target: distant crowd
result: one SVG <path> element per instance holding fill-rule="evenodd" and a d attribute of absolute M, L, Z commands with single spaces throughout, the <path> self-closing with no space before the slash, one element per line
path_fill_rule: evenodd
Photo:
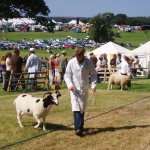
<path fill-rule="evenodd" d="M 133 57 L 129 57 L 125 56 L 123 58 L 121 53 L 115 54 L 112 55 L 110 60 L 109 62 L 107 58 L 107 54 L 101 54 L 97 60 L 97 57 L 93 54 L 95 53 L 90 53 L 90 58 L 94 65 L 96 70 L 100 72 L 104 72 L 104 69 L 109 68 L 107 69 L 111 69 L 110 70 L 115 72 L 116 71 L 121 72 L 121 74 L 126 75 L 128 75 L 132 77 L 133 78 L 135 78 L 137 74 L 137 69 L 139 69 L 141 67 L 139 59 L 137 55 Z M 126 62 L 128 67 L 124 67 L 124 71 L 123 68 L 121 71 L 120 66 L 121 65 L 125 62 L 125 64 Z"/>
<path fill-rule="evenodd" d="M 49 78 L 49 83 L 50 85 L 56 83 L 63 83 L 63 78 L 67 64 L 68 60 L 67 56 L 65 51 L 62 51 L 60 55 L 57 53 L 53 55 L 50 55 L 49 58 L 45 57 L 45 59 L 41 58 L 40 58 L 35 54 L 35 50 L 34 48 L 30 48 L 29 50 L 29 54 L 23 58 L 20 56 L 20 52 L 19 49 L 15 49 L 13 55 L 11 52 L 7 52 L 6 55 L 2 56 L 1 59 L 0 63 L 1 67 L 3 83 L 2 86 L 4 91 L 7 91 L 9 82 L 10 80 L 10 75 L 13 74 L 14 74 L 13 78 L 14 76 L 13 82 L 11 88 L 11 90 L 14 90 L 16 86 L 17 80 L 19 78 L 20 78 L 22 72 L 28 72 L 29 74 L 29 81 L 30 89 L 34 91 L 36 80 L 38 76 L 39 75 L 35 73 L 42 71 L 43 68 L 47 70 L 48 70 Z M 22 84 L 22 88 L 25 89 L 25 81 L 21 80 Z"/>
<path fill-rule="evenodd" d="M 43 68 L 48 72 L 49 82 L 50 85 L 55 84 L 62 84 L 64 81 L 64 76 L 69 58 L 70 57 L 67 57 L 66 51 L 61 50 L 61 54 L 57 53 L 53 54 L 50 54 L 49 58 L 45 57 L 45 60 L 44 58 L 40 58 L 35 54 L 35 50 L 34 48 L 30 48 L 29 50 L 29 54 L 23 58 L 20 56 L 20 52 L 19 49 L 15 49 L 13 55 L 11 52 L 7 52 L 6 55 L 2 56 L 0 62 L 2 74 L 3 84 L 3 91 L 7 91 L 10 78 L 10 76 L 12 73 L 16 74 L 17 75 L 14 75 L 13 83 L 11 87 L 12 91 L 15 87 L 17 82 L 17 80 L 20 76 L 21 75 L 16 73 L 28 72 L 30 74 L 29 77 L 29 82 L 30 88 L 32 91 L 35 87 L 34 86 L 36 82 L 38 75 L 36 72 L 41 72 Z M 94 54 L 95 53 L 90 53 L 90 59 L 93 63 L 97 72 L 104 72 L 104 69 L 108 68 L 107 69 L 115 72 L 116 70 L 122 74 L 123 75 L 129 75 L 133 78 L 135 78 L 137 74 L 137 69 L 140 68 L 140 65 L 138 56 L 130 57 L 130 58 L 126 56 L 122 57 L 120 53 L 116 55 L 117 54 L 113 54 L 109 62 L 108 59 L 107 54 L 101 54 L 98 59 Z M 22 87 L 24 90 L 25 86 L 25 81 L 22 80 Z M 101 75 L 102 74 L 98 75 L 98 79 L 99 79 Z M 124 64 L 128 64 L 126 68 Z M 122 67 L 120 66 L 124 66 L 124 68 Z"/>

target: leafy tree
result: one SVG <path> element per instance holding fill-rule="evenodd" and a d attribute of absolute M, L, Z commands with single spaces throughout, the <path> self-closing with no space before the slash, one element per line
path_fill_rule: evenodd
<path fill-rule="evenodd" d="M 113 33 L 112 28 L 110 24 L 110 21 L 109 16 L 104 16 L 101 14 L 96 15 L 98 16 L 93 17 L 90 21 L 91 25 L 92 24 L 89 31 L 89 36 L 90 34 L 91 39 L 95 40 L 97 42 L 101 43 L 111 41 L 113 41 Z"/>
<path fill-rule="evenodd" d="M 89 23 L 89 20 L 91 19 L 87 18 L 81 18 L 81 20 L 80 18 L 81 22 L 85 23 L 83 24 Z"/>
<path fill-rule="evenodd" d="M 113 13 L 109 12 L 106 12 L 102 14 L 102 17 L 107 18 L 105 17 L 109 17 L 110 20 L 114 19 L 115 15 Z"/>
<path fill-rule="evenodd" d="M 5 19 L 12 18 L 17 18 L 26 17 L 35 18 L 35 20 L 43 25 L 48 27 L 50 24 L 48 20 L 48 15 L 50 12 L 50 11 L 44 0 L 1 0 L 0 3 L 0 19 L 5 18 Z M 53 26 L 53 24 L 51 28 L 52 30 Z"/>
<path fill-rule="evenodd" d="M 118 14 L 115 16 L 115 20 L 116 24 L 121 25 L 126 24 L 126 20 L 127 18 L 126 14 Z"/>
<path fill-rule="evenodd" d="M 62 23 L 67 23 L 69 21 L 64 17 L 62 17 L 61 20 Z"/>

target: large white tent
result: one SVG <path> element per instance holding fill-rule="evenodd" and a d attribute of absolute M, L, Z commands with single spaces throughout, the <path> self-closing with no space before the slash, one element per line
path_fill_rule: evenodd
<path fill-rule="evenodd" d="M 139 57 L 141 66 L 145 68 L 150 68 L 150 41 L 133 50 L 132 51 L 131 53 L 133 56 L 136 55 Z"/>
<path fill-rule="evenodd" d="M 111 42 L 109 42 L 98 48 L 92 51 L 96 57 L 99 57 L 100 55 L 105 53 L 106 55 L 107 53 L 108 59 L 110 59 L 111 55 L 121 53 L 123 55 L 128 55 L 130 52 L 131 51 L 117 44 L 110 41 Z"/>
<path fill-rule="evenodd" d="M 132 51 L 132 54 L 136 55 L 140 54 L 141 55 L 142 54 L 146 55 L 144 54 L 149 54 L 150 56 L 150 41 L 146 43 L 137 48 Z"/>
<path fill-rule="evenodd" d="M 127 55 L 129 55 L 130 52 L 131 51 L 117 44 L 110 41 L 111 42 L 109 42 L 94 50 L 90 52 L 88 55 L 92 52 L 93 52 L 96 57 L 99 58 L 101 54 L 105 54 L 103 53 L 107 54 L 108 63 L 108 65 L 114 54 L 118 55 L 116 54 L 120 53 L 122 54 L 122 56 Z"/>

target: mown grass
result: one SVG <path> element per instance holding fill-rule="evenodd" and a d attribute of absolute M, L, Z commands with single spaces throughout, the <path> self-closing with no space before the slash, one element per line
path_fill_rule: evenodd
<path fill-rule="evenodd" d="M 16 118 L 16 112 L 14 107 L 13 102 L 17 95 L 24 92 L 20 89 L 16 92 L 4 92 L 0 85 L 0 147 L 36 136 L 42 134 L 46 135 L 33 139 L 22 144 L 18 144 L 7 149 L 18 150 L 22 149 L 25 150 L 34 149 L 32 150 L 43 149 L 48 150 L 55 149 L 59 150 L 66 149 L 70 150 L 81 149 L 92 150 L 90 149 L 99 150 L 135 150 L 144 148 L 150 141 L 150 126 L 149 115 L 150 97 L 146 98 L 139 102 L 134 104 L 102 116 L 98 116 L 85 122 L 86 136 L 82 138 L 76 137 L 74 134 L 73 126 L 67 126 L 73 123 L 72 114 L 70 106 L 70 97 L 65 85 L 63 86 L 61 91 L 62 95 L 59 106 L 57 107 L 53 106 L 47 118 L 47 127 L 48 131 L 43 131 L 42 128 L 34 129 L 33 127 L 36 122 L 32 117 L 24 116 L 23 121 L 25 128 L 21 129 L 18 124 Z M 115 108 L 134 101 L 142 99 L 143 97 L 150 96 L 149 92 L 150 90 L 150 80 L 146 79 L 137 79 L 132 81 L 132 90 L 129 92 L 126 90 L 122 92 L 119 90 L 118 86 L 114 86 L 112 91 L 107 91 L 107 83 L 97 84 L 97 91 L 93 99 L 89 99 L 89 101 L 85 118 L 91 117 L 92 116 L 99 115 L 104 112 Z M 123 42 L 132 42 L 133 39 L 133 44 L 137 45 L 144 41 L 146 42 L 148 39 L 146 36 L 144 39 L 144 32 L 139 32 L 135 33 L 121 33 L 121 38 L 115 39 Z M 16 40 L 20 40 L 26 37 L 26 39 L 43 38 L 49 38 L 49 36 L 55 34 L 43 33 L 11 33 L 8 35 L 8 39 Z M 44 50 L 38 50 L 36 53 L 41 57 L 47 57 L 50 55 Z M 44 91 L 37 91 L 39 92 L 30 93 L 34 96 L 38 96 L 42 98 Z M 58 37 L 66 37 L 69 33 L 58 32 Z M 27 55 L 27 50 L 21 50 L 21 57 Z M 67 52 L 68 56 L 72 56 L 73 50 L 68 49 Z M 8 51 L 0 51 L 0 57 L 7 52 Z M 55 50 L 55 52 L 60 52 L 60 50 Z M 76 34 L 76 35 L 81 36 L 81 34 Z M 74 33 L 73 37 L 75 37 Z"/>
<path fill-rule="evenodd" d="M 134 47 L 128 48 L 130 49 L 134 49 L 140 46 L 140 44 L 144 44 L 150 40 L 150 31 L 134 31 L 132 32 L 120 32 L 120 38 L 115 38 L 116 41 L 120 43 L 122 42 L 124 43 L 128 43 L 132 45 Z"/>
<path fill-rule="evenodd" d="M 88 33 L 75 33 L 71 31 L 66 32 L 60 31 L 57 32 L 57 31 L 53 33 L 43 32 L 14 32 L 0 33 L 0 40 L 2 39 L 6 39 L 7 37 L 7 40 L 14 41 L 19 41 L 24 40 L 24 37 L 26 41 L 33 41 L 35 39 L 54 39 L 67 38 L 67 36 L 70 36 L 74 38 L 86 38 L 87 34 Z"/>
<path fill-rule="evenodd" d="M 41 58 L 45 58 L 45 57 L 49 58 L 49 57 L 52 53 L 48 53 L 46 50 L 42 49 L 43 50 L 36 50 L 36 54 Z M 74 49 L 63 49 L 64 50 L 66 51 L 68 59 L 69 58 L 71 58 L 72 57 L 74 53 Z M 0 60 L 2 56 L 6 55 L 7 52 L 11 52 L 13 55 L 13 50 L 0 50 Z M 20 55 L 21 57 L 28 56 L 28 50 L 20 50 Z M 53 53 L 54 54 L 58 53 L 61 54 L 62 49 L 53 49 Z M 89 51 L 93 50 L 90 48 L 85 49 L 88 51 Z"/>
<path fill-rule="evenodd" d="M 111 91 L 106 90 L 107 86 L 107 83 L 98 84 L 96 93 L 93 98 L 89 92 L 89 97 L 91 97 L 89 100 L 87 110 L 85 116 L 87 118 L 97 115 L 96 117 L 85 122 L 86 135 L 82 138 L 76 137 L 74 134 L 73 126 L 67 126 L 73 123 L 70 102 L 70 98 L 68 90 L 64 87 L 61 91 L 62 95 L 59 106 L 53 106 L 47 118 L 47 127 L 48 131 L 43 131 L 42 128 L 36 129 L 33 128 L 36 122 L 35 122 L 34 118 L 28 116 L 24 116 L 22 121 L 26 128 L 20 128 L 17 122 L 16 115 L 15 107 L 13 104 L 14 99 L 16 98 L 19 92 L 12 93 L 14 92 L 5 93 L 2 91 L 0 91 L 0 119 L 1 117 L 0 126 L 0 147 L 27 139 L 41 134 L 45 134 L 40 137 L 30 140 L 22 144 L 18 144 L 15 146 L 9 147 L 9 149 L 17 150 L 22 149 L 26 150 L 31 149 L 59 149 L 89 149 L 116 150 L 120 149 L 123 150 L 130 149 L 134 150 L 141 149 L 147 144 L 149 143 L 150 139 L 149 132 L 150 134 L 149 108 L 150 104 L 150 93 L 149 95 L 150 88 L 150 80 L 133 80 L 133 89 L 129 92 L 126 90 L 122 92 L 116 87 Z M 104 115 L 98 117 L 102 113 L 123 105 L 134 101 L 139 100 L 148 95 L 149 97 L 142 100 L 137 103 L 130 105 L 126 107 Z M 41 90 L 37 92 L 31 93 L 33 96 L 37 96 L 42 97 L 43 93 Z M 145 91 L 141 90 L 145 88 Z"/>

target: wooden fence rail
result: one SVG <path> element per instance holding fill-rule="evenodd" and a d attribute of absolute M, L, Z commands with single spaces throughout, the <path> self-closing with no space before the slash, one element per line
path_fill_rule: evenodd
<path fill-rule="evenodd" d="M 98 71 L 97 72 L 98 79 L 100 79 L 100 81 L 105 81 L 103 82 L 108 81 L 109 77 L 112 73 L 116 72 L 116 68 L 102 68 Z"/>
<path fill-rule="evenodd" d="M 30 79 L 30 75 L 36 75 L 36 78 L 32 78 L 35 80 L 35 87 L 34 85 L 35 90 L 37 90 L 39 83 L 40 85 L 43 84 L 43 88 L 46 87 L 47 87 L 48 90 L 49 88 L 49 86 L 48 81 L 49 81 L 47 72 L 34 72 L 30 73 L 24 72 L 22 73 L 11 73 L 8 86 L 7 91 L 15 91 L 17 90 L 19 85 L 21 85 L 24 90 L 26 91 L 30 82 L 29 82 L 31 78 Z"/>
<path fill-rule="evenodd" d="M 108 81 L 110 75 L 118 70 L 116 69 L 118 68 L 101 68 L 101 69 L 97 71 L 98 80 L 99 78 L 100 80 L 101 81 L 105 81 L 103 82 Z M 131 75 L 133 72 L 132 71 L 135 69 L 137 69 L 136 76 L 144 76 L 149 79 L 150 79 L 150 68 L 131 68 Z"/>

